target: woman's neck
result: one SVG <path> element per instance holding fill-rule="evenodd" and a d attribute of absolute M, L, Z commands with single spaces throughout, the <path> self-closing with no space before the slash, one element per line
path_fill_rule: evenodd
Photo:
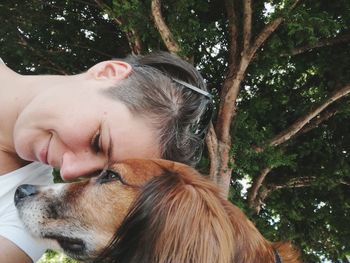
<path fill-rule="evenodd" d="M 0 131 L 0 175 L 2 175 L 17 169 L 27 164 L 27 163 L 18 157 L 13 148 L 12 138 L 11 131 L 13 126 L 12 121 L 15 117 L 16 107 L 16 101 L 14 93 L 17 88 L 16 87 L 20 77 L 20 75 L 16 73 L 7 67 L 3 64 L 0 64 Z"/>
<path fill-rule="evenodd" d="M 19 88 L 21 76 L 3 64 L 0 64 L 0 133 L 0 175 L 2 175 L 22 167 L 28 163 L 20 158 L 16 153 L 14 149 L 12 136 L 13 132 L 14 121 L 15 121 L 20 104 L 23 100 L 20 95 L 20 88 Z"/>
<path fill-rule="evenodd" d="M 13 123 L 16 117 L 17 108 L 20 106 L 21 99 L 19 95 L 19 84 L 21 76 L 13 71 L 3 64 L 1 64 L 0 67 L 0 124 L 0 151 L 5 151 L 9 153 L 14 153 L 14 150 L 12 146 L 11 141 L 13 127 Z"/>

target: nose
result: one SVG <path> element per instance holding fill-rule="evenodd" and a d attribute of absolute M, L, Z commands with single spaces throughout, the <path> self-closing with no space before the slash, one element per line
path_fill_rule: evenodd
<path fill-rule="evenodd" d="M 15 205 L 16 205 L 22 200 L 30 196 L 36 195 L 38 192 L 37 187 L 33 185 L 25 184 L 24 185 L 20 185 L 16 190 L 14 198 Z"/>
<path fill-rule="evenodd" d="M 60 174 L 63 180 L 68 181 L 76 179 L 78 177 L 85 176 L 89 176 L 101 170 L 105 167 L 107 163 L 106 158 L 87 153 L 76 154 L 72 153 L 64 153 L 60 170 Z"/>

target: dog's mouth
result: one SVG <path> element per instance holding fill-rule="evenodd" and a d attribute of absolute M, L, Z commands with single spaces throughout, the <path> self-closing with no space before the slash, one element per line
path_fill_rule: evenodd
<path fill-rule="evenodd" d="M 56 240 L 60 246 L 66 253 L 70 255 L 74 255 L 75 257 L 84 255 L 86 251 L 86 247 L 85 242 L 81 239 L 55 235 L 48 235 L 44 237 L 44 238 Z"/>

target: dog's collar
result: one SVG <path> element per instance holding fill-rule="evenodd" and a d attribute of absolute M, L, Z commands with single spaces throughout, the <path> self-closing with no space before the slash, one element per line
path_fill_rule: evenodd
<path fill-rule="evenodd" d="M 277 250 L 274 250 L 275 258 L 275 263 L 282 263 L 282 261 L 279 254 L 278 254 Z"/>

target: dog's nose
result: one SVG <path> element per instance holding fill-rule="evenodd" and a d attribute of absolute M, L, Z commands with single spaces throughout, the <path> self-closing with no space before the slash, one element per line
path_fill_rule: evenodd
<path fill-rule="evenodd" d="M 16 190 L 14 198 L 15 206 L 21 200 L 27 197 L 34 195 L 38 192 L 36 186 L 27 184 L 23 184 L 25 185 L 20 185 Z"/>

